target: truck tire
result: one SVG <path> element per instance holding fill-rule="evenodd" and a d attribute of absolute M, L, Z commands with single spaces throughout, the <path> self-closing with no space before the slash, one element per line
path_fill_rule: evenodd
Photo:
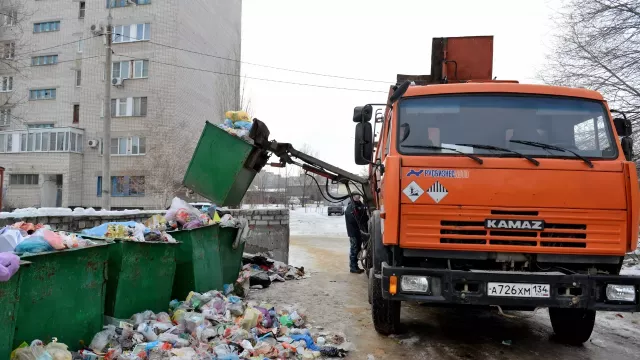
<path fill-rule="evenodd" d="M 372 270 L 369 274 L 369 278 L 371 290 L 371 296 L 372 318 L 375 330 L 380 334 L 385 335 L 393 334 L 398 332 L 400 324 L 400 317 L 401 301 L 392 301 L 384 299 L 382 295 L 382 282 L 381 275 L 382 263 L 388 261 L 388 252 L 382 242 L 380 211 L 373 211 L 369 226 L 370 234 L 369 244 L 371 249 L 372 266 Z"/>
<path fill-rule="evenodd" d="M 549 314 L 552 327 L 558 339 L 563 342 L 572 345 L 580 345 L 587 341 L 590 337 L 595 323 L 596 310 L 576 309 L 554 308 L 549 308 Z"/>
<path fill-rule="evenodd" d="M 368 301 L 370 305 L 372 304 L 373 292 L 373 285 L 374 287 L 373 278 L 374 280 L 373 268 L 371 268 L 367 271 L 368 283 Z"/>
<path fill-rule="evenodd" d="M 372 290 L 371 302 L 372 312 L 372 318 L 375 330 L 382 335 L 390 335 L 398 332 L 400 324 L 400 318 L 401 302 L 387 300 L 382 297 L 382 280 L 372 273 L 370 278 Z"/>

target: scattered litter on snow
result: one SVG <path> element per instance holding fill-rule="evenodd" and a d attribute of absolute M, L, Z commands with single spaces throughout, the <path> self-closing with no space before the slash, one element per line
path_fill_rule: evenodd
<path fill-rule="evenodd" d="M 45 347 L 41 341 L 35 339 L 31 346 L 25 343 L 17 352 L 39 356 L 46 351 L 57 359 L 53 352 L 59 351 L 65 355 L 59 359 L 95 359 L 99 358 L 125 360 L 153 359 L 198 360 L 218 360 L 279 358 L 314 359 L 324 357 L 345 357 L 350 349 L 350 343 L 344 343 L 344 336 L 335 334 L 324 338 L 313 330 L 302 309 L 244 300 L 238 296 L 213 290 L 203 294 L 191 292 L 184 302 L 173 300 L 169 305 L 170 313 L 145 311 L 134 315 L 128 320 L 108 318 L 105 328 L 96 334 L 88 347 L 75 354 L 68 352 L 66 345 L 51 343 Z M 341 343 L 331 342 L 337 338 Z"/>
<path fill-rule="evenodd" d="M 327 216 L 326 207 L 320 208 L 315 208 L 300 208 L 295 209 L 290 212 L 290 234 L 293 236 L 311 236 L 334 237 L 348 239 L 344 217 L 340 216 Z"/>
<path fill-rule="evenodd" d="M 640 276 L 640 255 L 628 255 L 625 259 L 621 270 L 620 275 Z"/>

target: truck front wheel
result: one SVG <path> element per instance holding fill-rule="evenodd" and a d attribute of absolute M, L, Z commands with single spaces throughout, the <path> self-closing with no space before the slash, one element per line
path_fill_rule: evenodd
<path fill-rule="evenodd" d="M 596 311 L 594 310 L 555 308 L 549 308 L 549 315 L 553 330 L 560 341 L 573 345 L 580 345 L 585 342 L 590 338 L 595 323 Z"/>
<path fill-rule="evenodd" d="M 372 271 L 370 277 L 372 294 L 371 295 L 372 317 L 375 329 L 379 334 L 386 335 L 395 334 L 399 330 L 401 303 L 400 301 L 395 301 L 385 300 L 382 296 L 382 283 L 381 279 L 375 276 Z"/>

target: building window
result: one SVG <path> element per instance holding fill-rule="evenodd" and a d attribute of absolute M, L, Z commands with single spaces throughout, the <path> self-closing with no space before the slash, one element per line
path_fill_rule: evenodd
<path fill-rule="evenodd" d="M 114 62 L 112 68 L 112 78 L 130 79 L 143 78 L 147 78 L 148 76 L 149 60 L 132 60 L 130 61 L 126 61 Z"/>
<path fill-rule="evenodd" d="M 151 3 L 151 0 L 107 0 L 106 3 L 106 7 L 108 8 L 125 7 L 129 5 L 131 4 L 129 3 L 134 3 L 138 5 L 146 5 Z"/>
<path fill-rule="evenodd" d="M 144 24 L 138 24 L 115 26 L 113 29 L 113 43 L 122 43 L 140 41 L 150 40 L 150 26 L 149 22 Z"/>
<path fill-rule="evenodd" d="M 84 45 L 84 39 L 79 39 L 78 42 L 77 52 L 80 53 L 84 52 L 83 51 Z"/>
<path fill-rule="evenodd" d="M 11 108 L 3 108 L 1 109 L 0 110 L 0 126 L 7 126 L 10 124 L 11 120 Z"/>
<path fill-rule="evenodd" d="M 81 85 L 81 79 L 82 77 L 81 70 L 76 70 L 75 73 L 75 83 L 76 87 L 82 86 Z"/>
<path fill-rule="evenodd" d="M 32 66 L 33 66 L 53 65 L 58 63 L 58 55 L 49 55 L 47 56 L 40 56 L 32 57 L 32 61 L 31 62 Z"/>
<path fill-rule="evenodd" d="M 1 78 L 2 82 L 0 86 L 0 92 L 8 92 L 13 91 L 13 77 L 3 77 Z"/>
<path fill-rule="evenodd" d="M 60 29 L 60 21 L 50 21 L 52 22 L 48 22 L 36 23 L 34 25 L 34 33 L 48 32 L 59 31 Z"/>
<path fill-rule="evenodd" d="M 1 46 L 1 48 L 0 57 L 4 59 L 13 59 L 15 56 L 15 42 L 4 42 Z"/>
<path fill-rule="evenodd" d="M 79 19 L 84 19 L 85 17 L 86 4 L 85 1 L 80 1 L 79 4 Z"/>
<path fill-rule="evenodd" d="M 12 185 L 38 185 L 39 181 L 39 175 L 37 174 L 11 174 L 9 178 L 9 184 Z"/>
<path fill-rule="evenodd" d="M 7 9 L 9 10 L 4 10 L 4 11 L 1 17 L 2 25 L 7 26 L 13 26 L 17 25 L 18 14 L 17 10 L 13 9 Z"/>
<path fill-rule="evenodd" d="M 73 107 L 73 124 L 79 124 L 80 110 L 80 105 L 78 104 L 74 104 Z"/>
<path fill-rule="evenodd" d="M 145 196 L 145 176 L 111 176 L 111 197 L 126 197 Z M 97 182 L 97 196 L 102 197 L 102 177 L 98 175 Z"/>
<path fill-rule="evenodd" d="M 147 116 L 147 97 L 128 97 L 130 98 L 112 99 L 111 102 L 111 116 L 115 117 L 136 116 Z"/>
<path fill-rule="evenodd" d="M 145 155 L 146 151 L 146 138 L 144 137 L 133 136 L 133 137 L 112 138 L 110 144 L 110 155 Z M 103 154 L 103 150 L 101 147 L 101 154 Z"/>
<path fill-rule="evenodd" d="M 30 100 L 40 100 L 55 99 L 56 97 L 56 89 L 39 89 L 37 90 L 30 90 Z"/>
<path fill-rule="evenodd" d="M 40 124 L 29 124 L 28 123 L 27 128 L 32 129 L 49 128 L 53 128 L 54 126 L 54 124 L 50 123 L 44 123 Z"/>
<path fill-rule="evenodd" d="M 54 128 L 50 129 L 38 128 L 30 128 L 29 131 L 22 132 L 0 133 L 0 139 L 3 144 L 0 144 L 0 152 L 10 152 L 14 150 L 17 152 L 68 152 L 83 153 L 83 136 L 80 130 L 69 128 Z M 12 146 L 15 141 L 17 147 L 12 150 Z"/>

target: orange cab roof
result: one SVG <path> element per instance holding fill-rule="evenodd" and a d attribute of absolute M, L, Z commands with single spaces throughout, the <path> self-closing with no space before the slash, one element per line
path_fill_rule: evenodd
<path fill-rule="evenodd" d="M 515 93 L 528 94 L 549 95 L 573 97 L 583 98 L 602 101 L 604 100 L 601 94 L 595 91 L 584 89 L 544 85 L 507 83 L 450 83 L 448 84 L 441 84 L 422 86 L 411 86 L 404 95 L 403 97 L 408 97 L 430 95 L 473 93 Z"/>

